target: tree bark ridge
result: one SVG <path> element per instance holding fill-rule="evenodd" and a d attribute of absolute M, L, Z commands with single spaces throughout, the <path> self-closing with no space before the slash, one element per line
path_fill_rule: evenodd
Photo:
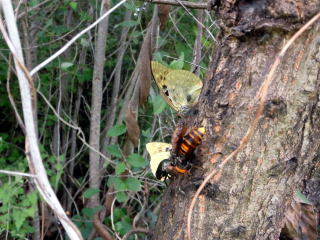
<path fill-rule="evenodd" d="M 303 179 L 309 175 L 316 161 L 319 150 L 319 117 L 320 112 L 319 97 L 319 60 L 320 38 L 318 25 L 296 40 L 283 58 L 268 92 L 266 104 L 255 133 L 246 147 L 225 166 L 219 184 L 212 184 L 203 192 L 193 213 L 192 226 L 192 239 L 278 239 L 282 225 L 285 209 L 291 202 L 293 192 L 299 188 Z M 245 36 L 225 38 L 220 50 L 221 54 L 219 58 L 217 67 L 210 80 L 205 81 L 198 105 L 199 114 L 194 117 L 193 123 L 206 122 L 206 135 L 203 143 L 197 150 L 196 162 L 203 168 L 195 168 L 190 178 L 175 179 L 166 192 L 154 239 L 185 239 L 185 221 L 189 204 L 196 187 L 190 187 L 182 194 L 178 189 L 195 181 L 196 177 L 206 176 L 214 168 L 219 166 L 222 156 L 226 156 L 237 147 L 249 126 L 259 102 L 259 89 L 284 41 L 290 37 L 291 33 L 285 31 L 275 30 L 271 33 L 259 34 L 249 34 Z"/>

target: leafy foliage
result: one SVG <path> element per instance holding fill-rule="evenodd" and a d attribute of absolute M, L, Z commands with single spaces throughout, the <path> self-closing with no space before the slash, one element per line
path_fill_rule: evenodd
<path fill-rule="evenodd" d="M 103 209 L 102 205 L 92 209 L 87 205 L 88 199 L 98 195 L 104 198 L 108 188 L 113 187 L 116 200 L 113 207 L 113 218 L 107 215 L 103 222 L 114 232 L 122 236 L 133 228 L 133 219 L 140 210 L 145 201 L 148 206 L 143 216 L 143 221 L 150 228 L 154 226 L 156 217 L 152 212 L 160 200 L 161 185 L 153 178 L 149 170 L 145 147 L 146 143 L 154 140 L 169 141 L 176 121 L 176 117 L 159 94 L 155 85 L 151 88 L 148 102 L 138 110 L 137 116 L 141 133 L 139 145 L 133 152 L 127 151 L 126 133 L 127 131 L 121 111 L 127 97 L 131 76 L 135 67 L 146 28 L 152 16 L 154 5 L 135 1 L 127 1 L 125 5 L 110 16 L 106 55 L 107 60 L 104 65 L 104 82 L 101 124 L 101 150 L 113 164 L 105 164 L 102 170 L 105 174 L 100 189 L 88 187 L 89 155 L 89 147 L 82 141 L 88 141 L 90 134 L 90 119 L 92 91 L 91 81 L 93 72 L 94 58 L 95 30 L 84 36 L 58 58 L 45 66 L 34 83 L 41 94 L 37 94 L 37 120 L 39 140 L 42 156 L 50 182 L 65 209 L 81 231 L 85 240 L 93 229 L 92 220 L 96 211 Z M 21 12 L 27 6 L 30 10 L 25 17 L 30 27 L 35 24 L 39 27 L 35 30 L 20 28 L 29 32 L 28 41 L 32 46 L 24 46 L 26 52 L 32 57 L 28 61 L 34 66 L 50 56 L 64 45 L 67 41 L 95 20 L 100 10 L 94 1 L 52 1 L 43 5 L 38 5 L 43 1 L 31 0 L 20 6 Z M 39 199 L 31 179 L 0 174 L 0 236 L 8 232 L 10 237 L 16 239 L 32 238 L 32 233 L 37 230 L 33 221 L 38 209 Z M 29 172 L 28 164 L 25 155 L 24 133 L 18 126 L 6 89 L 9 54 L 5 43 L 1 39 L 0 44 L 1 57 L 0 72 L 0 169 L 24 172 Z M 190 70 L 194 40 L 196 36 L 196 24 L 184 9 L 178 9 L 171 14 L 172 21 L 168 22 L 158 39 L 159 49 L 154 54 L 154 59 L 172 68 Z M 121 65 L 120 90 L 116 106 L 111 105 L 115 83 L 113 81 L 117 62 L 121 33 L 124 28 L 128 28 L 127 47 Z M 21 115 L 21 99 L 16 77 L 11 72 L 10 79 L 10 92 Z M 212 42 L 205 33 L 202 40 L 205 52 L 201 65 L 205 67 L 208 61 L 208 55 Z M 42 216 L 50 220 L 50 229 L 62 228 L 50 212 L 45 211 Z M 109 128 L 107 123 L 113 106 L 117 115 Z M 130 20 L 124 19 L 125 11 L 133 11 Z M 78 125 L 81 129 L 83 135 L 75 130 Z M 149 198 L 144 200 L 146 191 L 149 191 Z M 139 239 L 143 239 L 144 234 L 139 234 Z M 109 144 L 103 145 L 106 138 Z M 208 27 L 212 22 L 205 22 Z"/>

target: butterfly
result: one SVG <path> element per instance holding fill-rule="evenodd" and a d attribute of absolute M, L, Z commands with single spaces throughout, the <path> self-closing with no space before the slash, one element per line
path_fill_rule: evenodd
<path fill-rule="evenodd" d="M 170 176 L 170 173 L 185 173 L 189 170 L 180 168 L 174 165 L 171 160 L 171 153 L 172 145 L 167 143 L 159 142 L 151 142 L 147 144 L 146 145 L 147 151 L 149 152 L 151 160 L 150 161 L 150 165 L 151 171 L 156 178 L 163 181 L 169 176 Z"/>
<path fill-rule="evenodd" d="M 205 132 L 205 127 L 193 129 L 188 133 L 180 139 L 182 140 L 178 140 L 179 144 L 176 153 L 172 152 L 172 144 L 160 142 L 153 142 L 146 144 L 146 148 L 150 155 L 150 167 L 153 174 L 156 178 L 160 180 L 164 180 L 172 174 L 185 173 L 191 168 L 190 161 L 190 156 L 194 151 L 197 146 L 200 145 Z"/>
<path fill-rule="evenodd" d="M 180 113 L 184 113 L 197 102 L 199 96 L 202 88 L 202 83 L 201 79 L 190 71 L 182 70 L 178 70 L 170 69 L 156 61 L 151 61 L 151 65 L 152 73 L 156 83 L 160 90 L 160 93 L 164 99 L 172 108 Z"/>

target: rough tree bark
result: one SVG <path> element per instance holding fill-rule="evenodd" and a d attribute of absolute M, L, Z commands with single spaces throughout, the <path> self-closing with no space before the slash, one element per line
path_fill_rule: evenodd
<path fill-rule="evenodd" d="M 199 197 L 193 212 L 191 231 L 193 239 L 278 239 L 283 222 L 284 211 L 291 201 L 294 191 L 302 187 L 302 181 L 308 178 L 319 158 L 320 142 L 320 105 L 319 101 L 320 81 L 320 21 L 296 40 L 282 59 L 269 89 L 263 112 L 259 120 L 258 126 L 246 147 L 226 164 L 218 181 L 213 178 Z M 220 21 L 221 31 L 217 45 L 213 52 L 212 62 L 198 103 L 188 121 L 181 120 L 180 125 L 189 127 L 205 125 L 206 135 L 202 144 L 196 151 L 194 162 L 198 167 L 193 168 L 190 175 L 174 179 L 166 191 L 153 239 L 186 239 L 186 223 L 190 203 L 198 186 L 196 179 L 202 179 L 219 166 L 220 161 L 238 147 L 253 119 L 259 103 L 259 90 L 277 55 L 289 38 L 308 20 L 320 10 L 319 0 L 301 2 L 285 0 L 277 1 L 235 1 L 221 1 L 217 9 L 217 16 Z"/>
<path fill-rule="evenodd" d="M 89 144 L 98 151 L 100 151 L 100 135 L 101 113 L 103 81 L 103 70 L 105 59 L 106 40 L 108 29 L 109 17 L 107 17 L 99 24 L 95 49 L 95 57 L 93 77 L 92 84 L 92 97 L 91 108 L 90 131 L 90 135 Z M 90 188 L 99 189 L 101 181 L 101 169 L 100 156 L 96 151 L 90 150 L 89 156 L 90 160 L 89 169 L 89 184 Z M 98 194 L 96 194 L 89 199 L 88 206 L 91 207 L 97 207 L 100 203 L 100 198 Z M 110 0 L 103 0 L 101 8 L 101 16 L 110 8 Z"/>

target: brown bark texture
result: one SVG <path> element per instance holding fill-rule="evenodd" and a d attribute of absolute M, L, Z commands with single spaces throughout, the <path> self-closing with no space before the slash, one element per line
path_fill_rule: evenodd
<path fill-rule="evenodd" d="M 103 81 L 103 72 L 105 60 L 105 55 L 106 43 L 109 21 L 109 17 L 107 17 L 103 20 L 102 20 L 98 27 L 97 40 L 96 39 L 94 66 L 92 84 L 91 116 L 90 121 L 90 134 L 89 143 L 92 147 L 98 151 L 100 151 L 100 135 L 101 113 Z M 89 155 L 90 160 L 89 167 L 89 184 L 90 188 L 99 189 L 101 181 L 101 166 L 100 155 L 96 151 L 90 150 Z M 88 206 L 93 207 L 100 205 L 100 199 L 98 193 L 89 199 Z M 101 10 L 101 16 L 106 12 L 107 12 L 110 6 L 110 0 L 103 0 Z"/>
<path fill-rule="evenodd" d="M 232 159 L 224 166 L 219 180 L 212 179 L 202 192 L 193 211 L 191 228 L 192 240 L 216 239 L 278 239 L 283 225 L 284 212 L 291 203 L 294 191 L 304 188 L 302 182 L 309 179 L 319 159 L 320 141 L 320 104 L 319 100 L 320 82 L 320 25 L 319 21 L 295 41 L 281 60 L 268 91 L 263 113 L 260 117 L 258 125 L 248 144 Z M 213 169 L 218 168 L 221 161 L 239 146 L 254 117 L 260 100 L 259 91 L 277 55 L 288 40 L 300 27 L 320 10 L 320 1 L 293 1 L 289 0 L 261 1 L 231 1 L 220 1 L 220 5 L 216 6 L 216 14 L 221 26 L 221 32 L 216 45 L 198 104 L 192 110 L 189 117 L 181 120 L 179 125 L 184 127 L 205 126 L 206 134 L 201 145 L 196 149 L 193 168 L 190 175 L 173 179 L 165 193 L 158 221 L 152 239 L 186 239 L 187 217 L 190 203 L 199 184 Z"/>

